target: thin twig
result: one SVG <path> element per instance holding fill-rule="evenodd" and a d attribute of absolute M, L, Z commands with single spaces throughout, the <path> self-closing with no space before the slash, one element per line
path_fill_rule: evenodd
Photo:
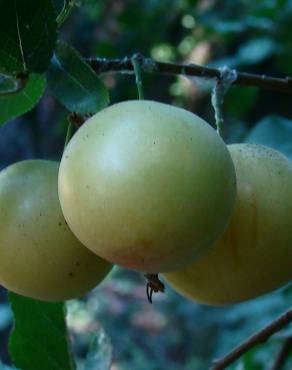
<path fill-rule="evenodd" d="M 271 370 L 281 370 L 286 362 L 287 358 L 288 360 L 289 355 L 292 351 L 292 337 L 288 337 L 284 342 L 274 362 L 270 368 L 268 369 Z"/>
<path fill-rule="evenodd" d="M 213 109 L 214 107 L 215 121 L 218 135 L 223 136 L 223 121 L 222 106 L 223 102 L 224 90 L 223 91 L 221 80 L 217 79 L 219 80 L 216 80 L 215 85 L 212 92 L 212 98 L 211 98 Z"/>
<path fill-rule="evenodd" d="M 139 100 L 143 100 L 144 98 L 144 94 L 142 81 L 141 70 L 141 57 L 143 62 L 143 56 L 140 55 L 142 54 L 134 54 L 134 55 L 131 60 L 133 66 L 136 79 L 136 83 L 138 91 Z"/>
<path fill-rule="evenodd" d="M 275 333 L 279 331 L 285 326 L 292 321 L 292 309 L 290 309 L 273 321 L 264 328 L 248 338 L 226 355 L 220 359 L 214 361 L 212 366 L 211 366 L 210 370 L 222 370 L 234 362 L 238 359 L 245 353 L 252 348 L 257 345 L 265 342 Z"/>
<path fill-rule="evenodd" d="M 69 118 L 68 120 L 68 125 L 67 127 L 65 140 L 64 149 L 64 151 L 69 142 L 73 134 L 73 124 L 70 120 Z"/>
<path fill-rule="evenodd" d="M 143 72 L 163 74 L 177 75 L 194 76 L 204 78 L 215 78 L 220 79 L 221 73 L 220 69 L 213 68 L 192 64 L 187 65 L 183 64 L 163 62 L 154 61 L 153 59 L 144 57 L 142 60 L 142 68 Z M 278 77 L 269 77 L 265 75 L 260 75 L 242 72 L 237 72 L 237 78 L 233 83 L 234 85 L 259 87 L 265 89 L 280 91 L 286 93 L 292 94 L 292 77 L 276 78 Z M 120 59 L 92 58 L 86 60 L 97 74 L 112 72 L 133 72 L 133 66 L 131 58 L 127 58 Z"/>

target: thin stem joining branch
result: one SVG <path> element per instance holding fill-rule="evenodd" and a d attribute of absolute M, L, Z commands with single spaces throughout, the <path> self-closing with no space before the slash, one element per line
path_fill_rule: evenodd
<path fill-rule="evenodd" d="M 64 146 L 64 151 L 69 142 L 72 136 L 73 132 L 73 124 L 70 120 L 69 118 L 68 120 L 68 124 L 66 134 Z"/>
<path fill-rule="evenodd" d="M 141 59 L 143 63 L 143 57 L 139 54 L 135 54 L 132 58 L 131 60 L 133 67 L 136 79 L 136 83 L 138 91 L 139 100 L 143 100 L 144 98 L 144 94 L 142 81 L 141 70 Z"/>
<path fill-rule="evenodd" d="M 194 64 L 185 64 L 162 62 L 152 60 L 154 59 L 142 57 L 142 69 L 144 73 L 151 73 L 177 75 L 181 75 L 213 79 L 221 79 L 221 69 L 206 67 Z M 237 78 L 232 84 L 242 86 L 250 86 L 292 94 L 292 77 L 279 78 L 242 72 L 237 72 Z M 133 72 L 134 69 L 131 58 L 116 59 L 94 58 L 96 59 L 91 58 L 86 60 L 97 74 L 112 72 Z"/>
<path fill-rule="evenodd" d="M 292 321 L 292 309 L 290 309 L 277 318 L 264 328 L 248 338 L 243 342 L 222 358 L 214 361 L 211 370 L 221 370 L 226 369 L 229 365 L 233 363 L 249 350 L 257 345 L 265 342 L 274 334 L 279 331 L 288 324 Z"/>

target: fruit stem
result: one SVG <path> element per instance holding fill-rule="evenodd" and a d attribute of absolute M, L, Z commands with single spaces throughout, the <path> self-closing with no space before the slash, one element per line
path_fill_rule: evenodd
<path fill-rule="evenodd" d="M 71 119 L 67 119 L 68 123 L 66 135 L 65 141 L 64 148 L 65 149 L 71 138 L 73 133 L 73 125 L 71 121 L 69 120 Z"/>
<path fill-rule="evenodd" d="M 222 137 L 223 116 L 222 111 L 223 97 L 224 95 L 222 91 L 221 84 L 220 80 L 218 78 L 215 83 L 215 85 L 213 89 L 211 99 L 214 110 L 215 116 L 215 122 L 218 135 Z"/>
<path fill-rule="evenodd" d="M 131 61 L 134 69 L 135 77 L 135 81 L 137 86 L 138 92 L 139 100 L 143 100 L 144 98 L 143 86 L 142 82 L 141 71 L 141 64 L 143 60 L 143 57 L 139 54 L 137 53 L 132 56 Z"/>

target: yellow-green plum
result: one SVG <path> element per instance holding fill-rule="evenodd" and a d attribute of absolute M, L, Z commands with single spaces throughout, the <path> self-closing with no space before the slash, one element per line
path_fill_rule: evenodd
<path fill-rule="evenodd" d="M 255 144 L 236 144 L 228 146 L 235 165 L 238 189 L 235 210 L 230 223 L 224 234 L 202 258 L 190 264 L 187 268 L 171 273 L 165 274 L 164 278 L 173 288 L 183 295 L 198 302 L 213 305 L 230 304 L 250 299 L 271 291 L 289 282 L 292 278 L 292 164 L 290 160 L 275 150 Z"/>
<path fill-rule="evenodd" d="M 92 117 L 79 129 L 66 148 L 61 161 L 59 173 L 59 197 L 64 216 L 73 232 L 81 242 L 98 255 L 111 262 L 137 271 L 148 272 L 170 271 L 182 266 L 206 250 L 224 230 L 230 218 L 235 203 L 236 185 L 234 166 L 226 146 L 215 130 L 199 117 L 185 110 L 173 106 L 152 101 L 127 101 L 110 106 Z"/>
<path fill-rule="evenodd" d="M 28 160 L 13 164 L 0 172 L 0 217 L 1 221 L 0 236 L 0 284 L 10 290 L 22 295 L 46 301 L 58 301 L 76 297 L 82 295 L 100 283 L 111 269 L 111 265 L 91 252 L 80 243 L 68 227 L 62 213 L 59 201 L 57 184 L 59 163 L 43 160 Z"/>

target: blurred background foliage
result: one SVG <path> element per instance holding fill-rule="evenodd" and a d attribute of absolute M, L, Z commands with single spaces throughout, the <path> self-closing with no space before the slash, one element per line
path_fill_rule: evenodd
<path fill-rule="evenodd" d="M 219 1 L 211 0 L 108 0 L 104 1 L 78 0 L 78 5 L 60 31 L 62 39 L 77 48 L 84 57 L 122 58 L 140 52 L 157 60 L 199 64 L 220 67 L 226 66 L 238 70 L 276 76 L 292 76 L 292 0 L 286 0 L 223 0 Z M 179 296 L 168 287 L 165 294 L 155 296 L 153 305 L 147 303 L 144 276 L 122 269 L 116 268 L 102 285 L 83 299 L 68 302 L 68 322 L 73 347 L 80 369 L 87 370 L 147 370 L 168 369 L 203 370 L 209 367 L 211 359 L 222 355 L 247 336 L 264 325 L 291 305 L 292 291 L 289 287 L 249 302 L 231 306 L 217 308 L 198 305 Z M 255 88 L 232 87 L 226 94 L 223 106 L 224 120 L 224 137 L 227 142 L 259 142 L 276 148 L 292 158 L 292 109 L 291 98 L 288 94 L 266 91 Z M 59 160 L 62 152 L 66 128 L 66 111 L 47 91 L 38 105 L 32 111 L 0 128 L 0 168 L 25 158 L 49 158 Z M 146 98 L 162 101 L 184 107 L 200 115 L 214 126 L 214 113 L 210 98 L 212 83 L 203 79 L 144 74 L 143 79 Z M 259 370 L 268 369 L 280 348 L 283 337 L 292 335 L 291 326 L 267 343 L 250 352 L 231 369 Z M 103 79 L 110 92 L 111 103 L 138 97 L 133 75 L 125 73 L 102 75 Z M 5 291 L 0 289 L 0 361 L 0 369 L 6 369 L 9 359 L 7 352 L 7 336 L 12 324 L 12 318 Z M 292 369 L 292 358 L 287 363 L 285 370 Z M 62 1 L 54 0 L 56 7 L 61 8 Z M 87 356 L 90 360 L 84 369 L 84 360 Z"/>

